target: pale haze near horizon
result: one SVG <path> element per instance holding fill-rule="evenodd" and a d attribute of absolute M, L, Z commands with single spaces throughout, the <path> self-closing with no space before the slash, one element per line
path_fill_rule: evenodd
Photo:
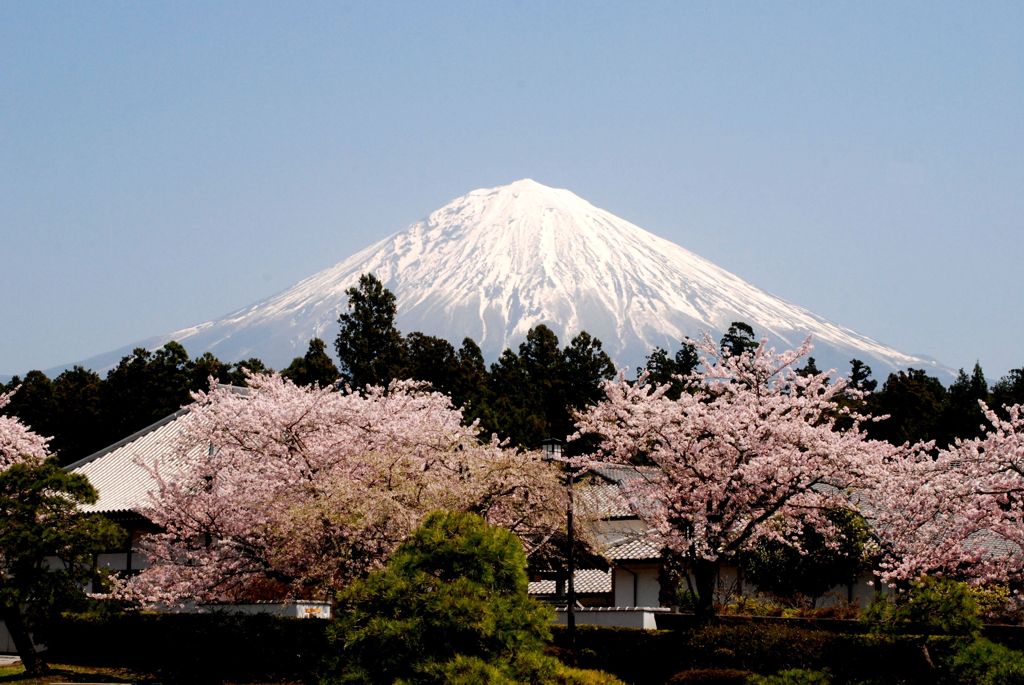
<path fill-rule="evenodd" d="M 90 4 L 6 3 L 0 10 L 0 228 L 2 234 L 0 372 L 13 374 L 67 363 L 222 315 L 270 295 L 421 218 L 459 194 L 525 177 L 573 191 L 589 201 L 703 256 L 765 290 L 903 351 L 927 354 L 954 368 L 982 364 L 990 381 L 1024 363 L 1021 254 L 1024 208 L 1024 5 L 1007 3 L 791 4 L 573 3 L 302 5 L 259 3 Z"/>

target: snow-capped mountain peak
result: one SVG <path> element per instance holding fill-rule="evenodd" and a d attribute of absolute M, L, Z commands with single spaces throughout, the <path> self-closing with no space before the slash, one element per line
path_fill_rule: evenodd
<path fill-rule="evenodd" d="M 316 335 L 330 342 L 336 336 L 338 315 L 347 305 L 346 291 L 364 273 L 373 273 L 396 295 L 402 332 L 420 331 L 448 339 L 457 345 L 466 336 L 478 341 L 487 359 L 495 360 L 503 349 L 519 344 L 529 329 L 543 322 L 565 343 L 582 329 L 600 339 L 617 364 L 635 366 L 657 345 L 673 350 L 684 337 L 720 336 L 733 321 L 745 321 L 779 347 L 793 347 L 812 334 L 819 366 L 846 370 L 852 356 L 874 365 L 877 375 L 908 366 L 942 370 L 934 361 L 904 354 L 771 295 L 693 253 L 593 205 L 568 190 L 548 187 L 529 178 L 502 186 L 475 190 L 446 204 L 421 221 L 304 280 L 280 294 L 216 320 L 146 341 L 151 346 L 176 338 L 194 355 L 208 350 L 229 361 L 256 356 L 278 369 L 305 351 L 309 339 Z"/>

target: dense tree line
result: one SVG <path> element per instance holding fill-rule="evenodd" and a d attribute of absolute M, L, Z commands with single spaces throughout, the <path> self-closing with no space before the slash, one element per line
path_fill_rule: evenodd
<path fill-rule="evenodd" d="M 154 352 L 139 347 L 124 358 L 102 378 L 94 371 L 76 366 L 51 379 L 42 371 L 32 370 L 23 377 L 16 376 L 0 390 L 17 390 L 2 412 L 19 418 L 39 434 L 52 437 L 50 448 L 64 464 L 71 463 L 172 413 L 190 401 L 190 392 L 207 388 L 211 377 L 220 383 L 244 385 L 246 380 L 245 370 L 263 371 L 267 368 L 256 358 L 228 365 L 208 352 L 192 360 L 180 344 L 171 342 Z"/>
<path fill-rule="evenodd" d="M 403 335 L 396 326 L 396 298 L 373 275 L 363 275 L 356 286 L 347 290 L 348 307 L 339 317 L 339 331 L 334 342 L 337 366 L 324 340 L 314 337 L 304 355 L 296 358 L 280 373 L 299 385 L 366 387 L 386 384 L 395 379 L 416 379 L 450 396 L 468 420 L 478 420 L 483 434 L 496 435 L 515 445 L 534 448 L 547 437 L 563 437 L 573 432 L 574 415 L 603 398 L 602 384 L 617 372 L 599 340 L 582 331 L 563 347 L 554 332 L 542 324 L 530 330 L 516 350 L 508 349 L 489 366 L 476 342 L 466 337 L 458 348 L 445 339 L 415 331 Z M 21 419 L 39 433 L 53 438 L 50 445 L 63 463 L 70 463 L 127 436 L 187 404 L 193 391 L 208 388 L 210 378 L 221 384 L 246 385 L 246 371 L 263 372 L 271 370 L 258 358 L 226 363 L 208 352 L 192 359 L 181 345 L 172 341 L 156 351 L 137 348 L 103 376 L 77 365 L 52 379 L 36 369 L 14 379 L 0 390 L 19 389 L 3 412 Z M 979 436 L 986 421 L 977 401 L 997 408 L 1024 401 L 1024 368 L 1015 369 L 990 387 L 980 366 L 960 372 L 948 387 L 919 368 L 891 374 L 879 388 L 869 366 L 853 358 L 848 374 L 849 385 L 864 395 L 847 399 L 847 406 L 870 415 L 889 417 L 866 426 L 870 436 L 896 444 L 934 439 L 938 447 Z M 657 347 L 647 357 L 640 371 L 645 383 L 669 384 L 668 397 L 677 398 L 686 388 L 681 378 L 696 370 L 699 359 L 693 342 L 686 340 L 674 352 Z M 734 321 L 719 343 L 722 354 L 737 355 L 756 348 L 760 338 L 749 324 Z M 819 372 L 812 357 L 800 372 L 810 375 Z"/>

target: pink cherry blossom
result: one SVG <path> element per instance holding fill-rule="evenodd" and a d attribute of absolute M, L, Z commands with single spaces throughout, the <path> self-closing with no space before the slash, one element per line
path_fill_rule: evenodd
<path fill-rule="evenodd" d="M 16 463 L 27 461 L 40 462 L 46 457 L 48 439 L 38 435 L 25 425 L 16 417 L 0 415 L 0 471 L 5 470 Z M 0 409 L 7 405 L 15 390 L 7 393 L 0 393 Z"/>
<path fill-rule="evenodd" d="M 477 426 L 466 426 L 448 398 L 408 382 L 397 382 L 386 388 L 369 387 L 364 394 L 298 387 L 277 375 L 252 375 L 244 395 L 223 387 L 197 394 L 174 457 L 149 467 L 159 483 L 146 516 L 162 529 L 145 542 L 152 565 L 130 582 L 125 591 L 151 601 L 169 602 L 291 596 L 324 597 L 353 578 L 381 565 L 430 511 L 440 509 L 473 511 L 520 534 L 528 546 L 544 542 L 562 515 L 564 497 L 557 469 L 541 461 L 539 455 L 506 448 L 494 440 L 480 441 Z"/>

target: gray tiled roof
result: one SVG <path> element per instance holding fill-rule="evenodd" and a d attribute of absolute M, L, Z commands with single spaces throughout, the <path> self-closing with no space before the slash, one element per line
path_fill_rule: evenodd
<path fill-rule="evenodd" d="M 159 462 L 162 474 L 172 475 L 177 461 L 175 457 L 180 437 L 186 424 L 191 419 L 185 408 L 68 467 L 68 471 L 85 475 L 100 495 L 96 504 L 82 506 L 83 511 L 109 513 L 134 511 L 138 512 L 149 506 L 149 493 L 156 489 L 156 480 L 141 464 L 151 465 Z M 197 445 L 189 452 L 195 452 L 206 449 L 206 445 Z"/>
<path fill-rule="evenodd" d="M 658 470 L 651 467 L 639 467 L 630 465 L 608 464 L 596 464 L 588 467 L 575 490 L 577 499 L 582 510 L 593 516 L 604 519 L 625 518 L 637 518 L 636 502 L 631 500 L 629 494 L 630 484 L 639 479 L 653 479 L 658 477 Z"/>
<path fill-rule="evenodd" d="M 652 542 L 652 538 L 648 536 L 638 536 L 638 537 L 625 541 L 609 548 L 607 552 L 612 561 L 629 561 L 652 560 L 660 559 L 661 555 L 661 551 L 660 547 Z"/>
<path fill-rule="evenodd" d="M 574 494 L 579 508 L 590 515 L 600 518 L 612 518 L 635 517 L 635 513 L 632 508 L 627 497 L 622 491 L 620 485 L 610 484 L 581 484 L 576 487 Z"/>
<path fill-rule="evenodd" d="M 591 594 L 610 593 L 612 589 L 612 570 L 588 569 L 579 569 L 574 572 L 574 591 L 578 594 Z M 554 595 L 556 590 L 556 582 L 552 579 L 529 582 L 529 594 L 534 595 Z"/>
<path fill-rule="evenodd" d="M 631 527 L 612 527 L 601 531 L 597 537 L 604 550 L 605 557 L 612 561 L 632 561 L 661 559 L 661 546 L 658 542 L 659 538 L 655 530 Z"/>

